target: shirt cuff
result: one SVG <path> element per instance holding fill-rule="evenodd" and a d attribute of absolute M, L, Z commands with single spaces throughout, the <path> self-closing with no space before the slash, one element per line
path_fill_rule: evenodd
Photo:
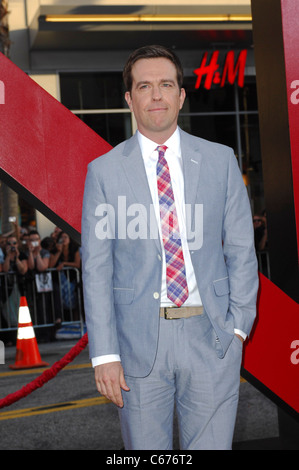
<path fill-rule="evenodd" d="M 238 329 L 234 329 L 234 333 L 240 335 L 245 341 L 247 337 L 247 336 L 243 331 Z"/>
<path fill-rule="evenodd" d="M 104 355 L 95 357 L 91 359 L 92 365 L 93 367 L 111 362 L 115 362 L 119 361 L 120 363 L 120 356 L 115 354 L 111 354 L 107 355 Z"/>

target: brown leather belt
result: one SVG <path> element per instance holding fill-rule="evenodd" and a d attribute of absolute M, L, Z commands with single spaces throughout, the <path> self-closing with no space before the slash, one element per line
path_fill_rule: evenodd
<path fill-rule="evenodd" d="M 172 319 L 191 318 L 189 317 L 197 316 L 202 314 L 204 310 L 203 307 L 163 307 L 161 308 L 160 309 L 160 317 L 171 320 Z"/>

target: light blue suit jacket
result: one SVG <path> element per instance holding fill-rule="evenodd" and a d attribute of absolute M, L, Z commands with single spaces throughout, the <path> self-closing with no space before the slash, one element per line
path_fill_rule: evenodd
<path fill-rule="evenodd" d="M 147 376 L 151 371 L 156 353 L 159 330 L 159 317 L 162 265 L 161 261 L 162 253 L 159 237 L 150 236 L 149 228 L 153 221 L 149 216 L 152 200 L 137 136 L 129 139 L 89 164 L 85 186 L 82 219 L 82 268 L 85 310 L 89 341 L 90 357 L 111 354 L 120 354 L 125 374 L 137 377 Z M 203 208 L 202 243 L 200 248 L 190 249 L 191 258 L 204 308 L 215 331 L 215 350 L 219 357 L 223 357 L 234 335 L 234 327 L 249 335 L 256 313 L 256 300 L 258 285 L 257 263 L 255 254 L 252 218 L 247 192 L 235 157 L 231 148 L 192 136 L 180 130 L 185 190 L 185 203 L 191 206 L 191 229 L 194 228 L 194 211 L 197 203 Z M 135 239 L 131 236 L 125 236 L 123 222 L 127 207 L 144 207 L 144 211 L 138 213 L 148 230 L 148 235 Z M 103 231 L 109 215 L 110 235 L 103 238 Z M 143 206 L 131 206 L 139 203 Z"/>

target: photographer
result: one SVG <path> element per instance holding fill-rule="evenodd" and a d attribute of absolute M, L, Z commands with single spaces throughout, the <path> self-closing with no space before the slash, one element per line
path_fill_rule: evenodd
<path fill-rule="evenodd" d="M 20 295 L 24 295 L 24 276 L 28 270 L 27 257 L 25 253 L 19 251 L 17 239 L 14 235 L 8 235 L 5 250 L 5 259 L 2 266 L 3 272 L 7 273 L 5 284 L 1 285 L 1 291 L 0 295 L 2 307 L 2 315 L 4 323 L 8 328 L 17 326 Z M 15 340 L 13 332 L 8 332 L 6 338 L 7 344 L 12 344 Z"/>
<path fill-rule="evenodd" d="M 76 274 L 74 270 L 68 270 L 64 273 L 63 268 L 75 268 L 80 269 L 81 263 L 79 247 L 69 236 L 66 232 L 60 232 L 59 238 L 54 248 L 51 253 L 49 264 L 50 268 L 56 268 L 57 272 L 55 278 L 53 275 L 54 291 L 54 299 L 56 307 L 56 312 L 61 312 L 66 309 L 65 318 L 70 319 L 70 311 L 72 317 L 76 320 L 80 317 L 77 308 Z M 58 313 L 56 321 L 58 326 L 63 320 Z"/>
<path fill-rule="evenodd" d="M 21 275 L 25 275 L 28 269 L 28 264 L 26 255 L 22 252 L 19 251 L 18 247 L 17 238 L 14 236 L 9 236 L 7 239 L 5 253 L 5 259 L 3 265 L 3 272 L 7 272 L 14 271 Z"/>
<path fill-rule="evenodd" d="M 27 242 L 28 262 L 28 272 L 26 278 L 26 288 L 28 304 L 31 312 L 36 312 L 35 317 L 39 326 L 45 325 L 53 323 L 53 318 L 51 312 L 51 307 L 50 292 L 52 287 L 51 274 L 46 272 L 49 266 L 50 252 L 42 247 L 39 233 L 35 230 L 31 230 L 29 234 Z M 36 329 L 36 337 L 38 341 L 52 341 L 54 333 L 50 327 L 44 327 Z"/>
<path fill-rule="evenodd" d="M 52 267 L 56 267 L 60 271 L 64 267 L 73 267 L 79 269 L 81 265 L 81 261 L 80 256 L 79 247 L 69 236 L 66 232 L 60 232 L 59 238 L 52 253 L 51 254 L 49 266 Z"/>
<path fill-rule="evenodd" d="M 268 236 L 267 235 L 267 223 L 266 212 L 265 209 L 261 215 L 254 215 L 253 220 L 255 245 L 256 251 L 262 251 L 267 249 Z"/>
<path fill-rule="evenodd" d="M 31 231 L 29 234 L 29 238 L 27 246 L 28 246 L 28 268 L 37 272 L 43 272 L 47 270 L 49 266 L 49 261 L 50 255 L 49 251 L 42 248 L 41 243 L 40 236 L 37 231 Z"/>

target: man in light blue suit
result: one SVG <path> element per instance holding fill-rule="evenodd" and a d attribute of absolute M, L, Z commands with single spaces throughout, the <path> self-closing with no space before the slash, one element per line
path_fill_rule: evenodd
<path fill-rule="evenodd" d="M 132 53 L 124 69 L 124 79 L 127 90 L 125 98 L 137 121 L 138 130 L 135 135 L 112 150 L 89 164 L 85 187 L 82 218 L 82 250 L 84 297 L 91 360 L 94 367 L 97 389 L 118 406 L 125 449 L 171 449 L 174 406 L 177 411 L 181 449 L 231 449 L 238 400 L 243 339 L 249 335 L 255 317 L 258 280 L 251 212 L 246 189 L 232 149 L 190 135 L 178 128 L 177 119 L 185 99 L 182 68 L 174 53 L 161 46 L 147 46 Z"/>

